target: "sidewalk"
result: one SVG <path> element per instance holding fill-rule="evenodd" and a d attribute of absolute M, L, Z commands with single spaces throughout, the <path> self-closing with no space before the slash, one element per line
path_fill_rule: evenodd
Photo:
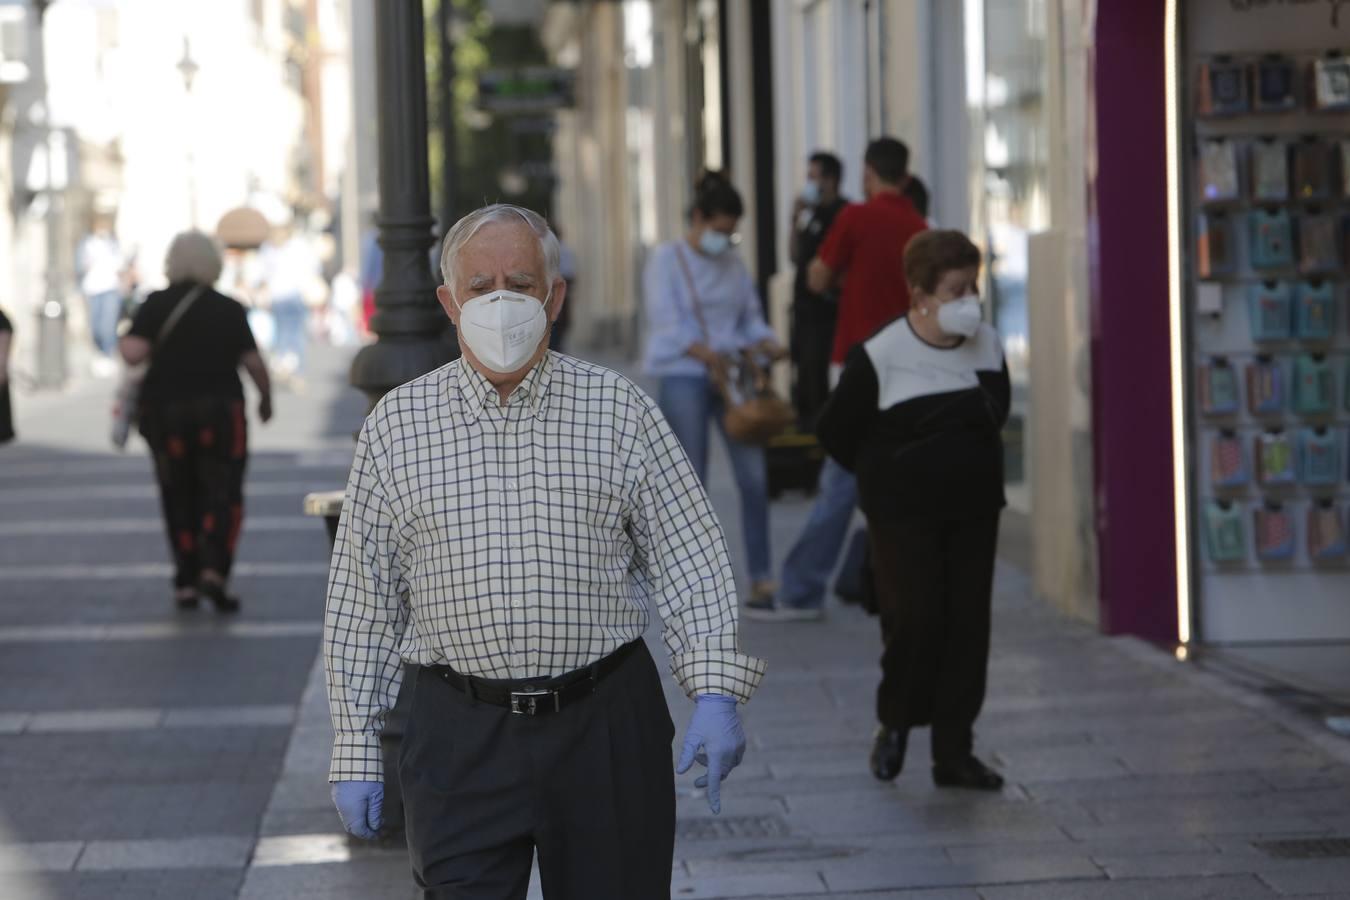
<path fill-rule="evenodd" d="M 875 621 L 853 608 L 832 608 L 825 624 L 743 625 L 747 649 L 770 660 L 769 676 L 745 713 L 751 752 L 724 787 L 722 817 L 712 818 L 690 775 L 680 780 L 673 897 L 697 899 L 809 897 L 932 900 L 1054 900 L 1058 898 L 1162 898 L 1350 897 L 1350 858 L 1286 860 L 1279 853 L 1350 852 L 1350 842 L 1256 846 L 1262 842 L 1350 837 L 1350 742 L 1337 739 L 1271 704 L 1136 641 L 1104 638 L 1085 627 L 1063 621 L 1030 598 L 1027 577 L 1012 561 L 1002 559 L 998 572 L 990 697 L 979 727 L 978 750 L 1005 772 L 1010 784 L 1001 797 L 937 791 L 930 782 L 926 734 L 916 734 L 905 772 L 895 784 L 879 784 L 866 770 L 879 645 Z M 346 840 L 339 834 L 323 777 L 331 736 L 317 661 L 241 895 L 245 900 L 415 897 L 405 854 Z M 711 490 L 738 559 L 736 505 L 723 460 L 715 460 Z M 774 506 L 775 550 L 781 555 L 807 513 L 807 500 L 794 496 Z M 682 734 L 689 704 L 668 682 L 667 695 Z M 1025 546 L 1020 519 L 1008 514 L 1005 547 Z"/>

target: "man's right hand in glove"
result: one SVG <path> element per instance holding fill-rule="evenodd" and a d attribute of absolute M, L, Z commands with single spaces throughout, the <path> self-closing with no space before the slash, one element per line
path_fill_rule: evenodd
<path fill-rule="evenodd" d="M 382 824 L 382 809 L 384 794 L 382 781 L 339 781 L 332 785 L 331 796 L 346 829 L 350 834 L 365 839 L 375 839 Z"/>

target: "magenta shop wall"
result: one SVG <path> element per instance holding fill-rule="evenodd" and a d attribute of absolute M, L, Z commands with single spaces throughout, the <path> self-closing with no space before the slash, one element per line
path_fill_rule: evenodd
<path fill-rule="evenodd" d="M 1091 200 L 1093 301 L 1092 321 L 1093 411 L 1102 629 L 1110 634 L 1128 633 L 1164 643 L 1177 640 L 1170 393 L 1168 229 L 1166 158 L 1164 0 L 1098 0 L 1094 61 L 1094 80 L 1097 165 Z"/>

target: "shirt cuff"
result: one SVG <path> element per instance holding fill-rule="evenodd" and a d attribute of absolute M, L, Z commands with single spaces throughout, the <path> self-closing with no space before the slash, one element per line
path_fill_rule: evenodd
<path fill-rule="evenodd" d="M 732 697 L 743 703 L 748 701 L 763 678 L 766 668 L 765 661 L 742 653 L 711 650 L 697 650 L 678 655 L 672 659 L 672 673 L 691 700 L 701 694 L 720 694 Z"/>
<path fill-rule="evenodd" d="M 335 736 L 328 781 L 332 782 L 347 781 L 383 781 L 383 756 L 380 737 L 361 733 Z"/>

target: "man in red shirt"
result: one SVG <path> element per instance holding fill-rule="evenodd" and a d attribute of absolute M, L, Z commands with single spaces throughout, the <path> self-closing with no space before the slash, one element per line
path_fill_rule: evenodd
<path fill-rule="evenodd" d="M 903 253 L 910 239 L 928 226 L 904 193 L 908 175 L 909 150 L 903 143 L 892 138 L 881 138 L 868 145 L 864 160 L 863 186 L 866 202 L 849 206 L 838 215 L 819 253 L 808 269 L 808 284 L 813 289 L 825 289 L 836 279 L 843 278 L 831 363 L 841 367 L 847 352 L 893 319 L 908 312 L 909 296 L 903 268 Z"/>
<path fill-rule="evenodd" d="M 865 152 L 863 186 L 866 203 L 849 205 L 837 215 L 818 254 L 807 270 L 808 289 L 821 294 L 842 281 L 831 361 L 831 385 L 836 380 L 847 353 L 893 319 L 908 312 L 910 299 L 902 258 L 910 238 L 927 229 L 926 221 L 904 194 L 908 179 L 909 148 L 890 137 L 873 141 Z M 858 500 L 854 476 L 829 458 L 821 470 L 818 494 L 804 530 L 786 557 L 778 596 L 744 603 L 745 618 L 768 621 L 809 621 L 822 619 L 826 584 L 842 549 Z"/>

